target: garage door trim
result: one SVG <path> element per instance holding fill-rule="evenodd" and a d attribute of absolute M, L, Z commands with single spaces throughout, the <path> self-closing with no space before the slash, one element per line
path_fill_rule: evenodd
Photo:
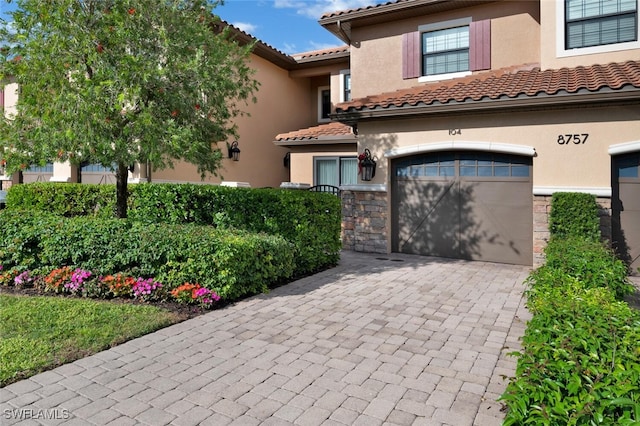
<path fill-rule="evenodd" d="M 530 146 L 491 142 L 467 141 L 447 141 L 445 142 L 436 142 L 424 144 L 402 147 L 389 150 L 384 153 L 385 158 L 393 159 L 417 154 L 441 151 L 480 151 L 492 153 L 499 153 L 533 157 L 536 153 L 535 148 Z"/>

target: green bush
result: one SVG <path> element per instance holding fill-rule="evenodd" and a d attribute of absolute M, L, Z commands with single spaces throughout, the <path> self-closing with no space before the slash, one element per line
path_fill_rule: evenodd
<path fill-rule="evenodd" d="M 223 229 L 232 228 L 284 237 L 293 244 L 295 249 L 294 260 L 296 273 L 302 276 L 337 264 L 341 247 L 341 207 L 339 198 L 329 194 L 292 190 L 231 188 L 211 185 L 181 184 L 139 184 L 130 186 L 128 217 L 132 220 L 146 223 L 189 224 L 209 225 Z M 42 183 L 36 184 L 16 185 L 10 189 L 7 198 L 7 209 L 49 212 L 68 217 L 81 216 L 113 217 L 115 202 L 115 185 L 101 185 Z"/>
<path fill-rule="evenodd" d="M 533 274 L 541 274 L 547 270 L 554 270 L 568 275 L 579 280 L 585 288 L 608 287 L 619 300 L 625 296 L 633 293 L 634 288 L 627 278 L 628 269 L 624 262 L 616 257 L 613 251 L 598 241 L 572 236 L 562 239 L 554 236 L 545 249 L 546 263 Z"/>
<path fill-rule="evenodd" d="M 527 307 L 533 315 L 527 326 L 522 342 L 523 350 L 512 354 L 519 357 L 516 374 L 501 397 L 508 409 L 503 425 L 640 425 L 640 313 L 619 300 L 634 289 L 627 279 L 627 266 L 600 242 L 595 198 L 581 194 L 555 194 L 552 201 L 551 240 L 545 250 L 546 263 L 531 273 L 527 281 Z"/>
<path fill-rule="evenodd" d="M 528 306 L 534 315 L 528 325 L 522 341 L 523 349 L 519 356 L 516 373 L 501 398 L 509 408 L 503 425 L 637 425 L 640 419 L 640 314 L 623 302 L 616 301 L 608 288 L 584 288 L 578 280 L 567 275 L 553 273 L 549 270 L 532 282 L 535 298 L 529 299 Z"/>
<path fill-rule="evenodd" d="M 54 215 L 30 214 L 12 210 L 0 212 L 0 226 L 4 230 L 0 236 L 0 263 L 4 269 L 33 270 L 46 270 L 67 266 L 88 270 L 97 275 L 106 275 L 120 272 L 132 275 L 155 278 L 166 286 L 168 290 L 186 282 L 198 283 L 228 300 L 265 291 L 269 285 L 289 278 L 293 273 L 293 246 L 282 237 L 239 230 L 230 231 L 195 225 L 149 224 L 128 220 L 82 217 L 66 218 Z"/>
<path fill-rule="evenodd" d="M 549 227 L 551 234 L 557 238 L 564 238 L 574 236 L 580 236 L 592 240 L 599 241 L 601 236 L 599 225 L 598 206 L 594 195 L 582 193 L 560 192 L 552 195 L 552 207 L 549 216 Z"/>
<path fill-rule="evenodd" d="M 80 184 L 76 183 L 31 183 L 22 185 L 13 185 L 7 193 L 6 208 L 10 210 L 27 211 L 36 211 L 56 214 L 67 217 L 84 216 L 113 217 L 115 209 L 115 185 Z"/>
<path fill-rule="evenodd" d="M 333 195 L 313 192 L 272 189 L 256 189 L 234 188 L 206 185 L 180 184 L 150 184 L 136 186 L 132 190 L 132 207 L 129 214 L 131 219 L 151 223 L 193 223 L 211 225 L 221 228 L 233 228 L 281 236 L 294 244 L 296 273 L 307 274 L 337 264 L 340 248 L 341 209 L 340 200 Z"/>

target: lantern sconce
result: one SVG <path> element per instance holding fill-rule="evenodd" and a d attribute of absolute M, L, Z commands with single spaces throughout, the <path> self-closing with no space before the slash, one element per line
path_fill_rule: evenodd
<path fill-rule="evenodd" d="M 283 165 L 285 168 L 289 168 L 290 164 L 290 152 L 287 152 L 284 157 L 283 160 Z"/>
<path fill-rule="evenodd" d="M 371 181 L 375 177 L 376 163 L 375 158 L 372 157 L 369 149 L 365 149 L 363 153 L 358 156 L 358 161 L 359 171 L 362 175 L 362 181 Z"/>
<path fill-rule="evenodd" d="M 228 150 L 228 157 L 233 159 L 233 161 L 239 161 L 239 158 L 240 150 L 238 147 L 238 141 L 236 140 L 231 143 L 232 144 L 227 144 Z"/>

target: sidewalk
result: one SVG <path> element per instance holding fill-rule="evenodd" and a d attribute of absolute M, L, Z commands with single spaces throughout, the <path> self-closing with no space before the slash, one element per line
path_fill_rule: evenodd
<path fill-rule="evenodd" d="M 159 331 L 0 389 L 1 424 L 142 425 L 288 425 L 500 425 L 504 416 L 496 399 L 505 389 L 507 377 L 514 375 L 516 360 L 504 354 L 517 349 L 529 315 L 524 308 L 523 282 L 530 271 L 527 267 L 394 254 L 380 255 L 344 252 L 337 267 Z"/>

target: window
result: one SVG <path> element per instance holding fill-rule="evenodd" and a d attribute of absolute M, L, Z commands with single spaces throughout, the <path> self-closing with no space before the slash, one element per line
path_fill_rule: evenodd
<path fill-rule="evenodd" d="M 404 34 L 402 38 L 403 65 L 402 72 L 404 79 L 417 78 L 421 81 L 441 80 L 447 78 L 454 78 L 467 75 L 472 71 L 486 70 L 491 68 L 491 20 L 473 21 L 469 17 L 454 20 L 418 26 L 418 31 Z"/>
<path fill-rule="evenodd" d="M 318 87 L 318 121 L 321 122 L 330 120 L 331 104 L 331 93 L 329 87 L 325 86 L 326 87 Z"/>
<path fill-rule="evenodd" d="M 530 163 L 528 159 L 506 154 L 478 153 L 459 153 L 443 152 L 441 153 L 431 153 L 403 160 L 398 163 L 395 173 L 397 178 L 404 179 L 416 178 L 425 179 L 451 178 L 456 176 L 464 178 L 526 178 L 530 176 Z"/>
<path fill-rule="evenodd" d="M 26 173 L 53 173 L 53 163 L 46 163 L 44 166 L 34 165 L 29 166 L 28 168 L 23 171 Z"/>
<path fill-rule="evenodd" d="M 343 86 L 342 95 L 342 101 L 346 102 L 351 100 L 351 77 L 350 73 L 346 73 L 342 74 L 342 82 Z"/>
<path fill-rule="evenodd" d="M 565 0 L 565 49 L 574 49 L 638 41 L 637 0 Z"/>
<path fill-rule="evenodd" d="M 469 26 L 458 27 L 422 33 L 423 67 L 422 75 L 433 75 L 440 74 L 455 73 L 469 70 Z"/>
<path fill-rule="evenodd" d="M 117 168 L 117 164 L 114 163 L 110 168 L 105 167 L 98 163 L 93 163 L 95 164 L 90 164 L 82 165 L 81 168 L 81 172 L 84 173 L 114 173 Z"/>
<path fill-rule="evenodd" d="M 358 170 L 356 157 L 316 157 L 314 160 L 314 185 L 329 185 L 336 186 L 356 184 Z"/>

